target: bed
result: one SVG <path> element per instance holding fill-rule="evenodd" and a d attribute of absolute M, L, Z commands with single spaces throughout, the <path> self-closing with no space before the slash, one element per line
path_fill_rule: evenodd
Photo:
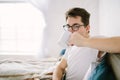
<path fill-rule="evenodd" d="M 55 58 L 45 58 L 41 59 L 37 60 L 39 59 L 33 59 L 32 57 L 32 59 L 29 57 L 24 57 L 20 59 L 21 58 L 17 58 L 14 56 L 10 58 L 4 58 L 0 56 L 0 80 L 51 80 L 52 76 L 47 74 L 48 73 L 49 73 L 51 69 L 51 73 L 52 72 L 52 68 L 53 70 L 55 64 L 57 61 L 57 59 Z M 26 58 L 30 58 L 26 60 L 25 60 Z"/>

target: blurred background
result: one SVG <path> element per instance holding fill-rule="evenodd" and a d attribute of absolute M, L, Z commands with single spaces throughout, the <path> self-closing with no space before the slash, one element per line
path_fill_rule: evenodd
<path fill-rule="evenodd" d="M 92 36 L 101 35 L 108 37 L 115 36 L 120 36 L 120 31 L 119 33 L 120 27 L 119 21 L 120 17 L 120 0 L 71 0 L 0 0 L 0 55 L 31 55 L 39 57 L 37 58 L 54 57 L 59 57 L 61 49 L 63 48 L 58 45 L 58 40 L 61 35 L 64 31 L 62 27 L 66 23 L 65 18 L 65 12 L 69 9 L 75 7 L 79 7 L 84 8 L 91 14 L 90 21 L 91 30 L 90 33 Z"/>

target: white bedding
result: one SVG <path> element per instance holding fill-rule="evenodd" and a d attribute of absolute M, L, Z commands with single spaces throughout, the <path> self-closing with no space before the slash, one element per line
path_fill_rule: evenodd
<path fill-rule="evenodd" d="M 8 59 L 2 59 L 4 60 L 0 60 L 0 80 L 23 80 L 27 78 L 41 77 L 41 73 L 45 71 L 44 70 L 48 69 L 49 67 L 54 66 L 54 65 L 56 62 L 56 60 L 54 59 L 45 59 L 37 61 L 36 60 L 26 61 L 22 60 Z"/>

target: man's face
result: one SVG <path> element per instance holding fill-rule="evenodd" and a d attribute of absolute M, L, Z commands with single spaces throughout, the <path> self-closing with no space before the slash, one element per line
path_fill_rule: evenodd
<path fill-rule="evenodd" d="M 73 33 L 74 32 L 76 31 L 85 37 L 88 37 L 89 33 L 89 27 L 90 29 L 89 25 L 87 26 L 80 26 L 78 30 L 72 30 L 72 28 L 69 28 L 68 30 Z M 79 25 L 84 25 L 84 23 L 82 21 L 80 16 L 76 16 L 78 17 L 68 17 L 67 22 L 68 25 L 71 26 L 78 24 Z"/>

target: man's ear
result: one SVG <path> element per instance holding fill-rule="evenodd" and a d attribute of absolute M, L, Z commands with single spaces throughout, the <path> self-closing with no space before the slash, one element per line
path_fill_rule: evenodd
<path fill-rule="evenodd" d="M 90 25 L 87 25 L 86 28 L 86 30 L 89 34 L 90 30 Z"/>

